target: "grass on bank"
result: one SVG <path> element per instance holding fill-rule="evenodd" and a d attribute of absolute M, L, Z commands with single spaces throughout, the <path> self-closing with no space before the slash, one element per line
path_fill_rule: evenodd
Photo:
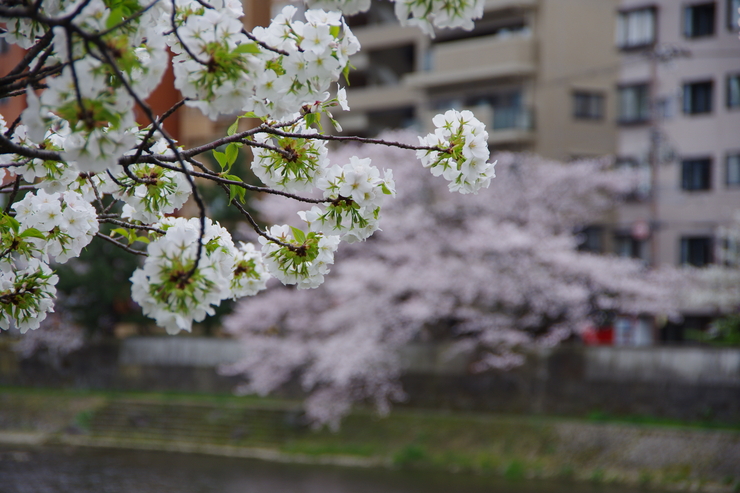
<path fill-rule="evenodd" d="M 696 481 L 698 469 L 691 465 L 663 468 L 637 469 L 626 475 L 610 468 L 599 449 L 574 450 L 566 446 L 558 430 L 561 424 L 592 429 L 602 424 L 621 427 L 630 433 L 653 433 L 660 429 L 668 428 L 692 434 L 709 430 L 722 430 L 736 437 L 740 425 L 724 425 L 708 422 L 690 423 L 643 417 L 622 418 L 596 413 L 584 419 L 532 416 L 511 416 L 415 409 L 396 407 L 388 417 L 379 417 L 369 409 L 358 409 L 344 419 L 338 433 L 328 429 L 312 430 L 304 421 L 298 422 L 300 402 L 282 399 L 171 392 L 93 391 L 0 387 L 0 430 L 32 430 L 62 433 L 80 433 L 95 437 L 95 420 L 104 410 L 141 402 L 151 415 L 148 422 L 111 432 L 123 439 L 151 439 L 158 412 L 171 422 L 178 413 L 183 415 L 197 407 L 199 412 L 184 421 L 185 428 L 204 433 L 205 438 L 196 438 L 217 445 L 271 448 L 285 453 L 306 456 L 349 456 L 382 460 L 386 463 L 400 468 L 445 470 L 497 476 L 512 480 L 539 478 L 553 478 L 601 483 L 629 483 L 638 486 L 659 486 Z M 713 479 L 740 491 L 740 475 Z M 249 429 L 249 420 L 260 415 L 270 430 Z M 206 435 L 215 427 L 225 431 L 214 439 Z"/>

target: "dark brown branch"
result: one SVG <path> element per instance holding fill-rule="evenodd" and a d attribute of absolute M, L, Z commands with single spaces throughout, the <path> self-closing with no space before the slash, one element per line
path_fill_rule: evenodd
<path fill-rule="evenodd" d="M 147 148 L 149 140 L 151 139 L 156 131 L 156 126 L 153 124 L 149 131 L 137 148 L 137 151 L 132 160 L 135 163 L 139 159 L 143 152 L 145 148 Z M 170 108 L 157 120 L 160 125 L 169 117 L 183 105 L 189 98 L 184 98 L 176 103 Z"/>
<path fill-rule="evenodd" d="M 7 137 L 0 134 L 0 155 L 7 154 L 15 154 L 29 158 L 53 161 L 64 162 L 59 152 L 28 148 L 17 144 L 13 142 Z"/>
<path fill-rule="evenodd" d="M 291 55 L 286 51 L 273 47 L 258 39 L 251 33 L 246 30 L 247 29 L 242 29 L 242 33 L 251 40 L 263 48 L 278 54 L 286 56 Z"/>
<path fill-rule="evenodd" d="M 448 153 L 448 149 L 435 146 L 419 146 L 372 138 L 366 138 L 354 136 L 341 136 L 322 134 L 302 134 L 282 131 L 270 126 L 260 125 L 261 132 L 292 138 L 301 138 L 331 141 L 346 142 L 357 142 L 369 144 L 374 144 L 410 150 L 425 150 Z"/>
<path fill-rule="evenodd" d="M 9 73 L 4 76 L 0 82 L 0 85 L 4 85 L 15 80 L 19 77 L 23 77 L 22 74 L 40 52 L 50 45 L 53 38 L 53 32 L 50 30 L 41 38 L 37 42 L 37 43 L 28 50 L 22 59 Z"/>
<path fill-rule="evenodd" d="M 297 247 L 288 243 L 283 242 L 278 239 L 271 236 L 261 229 L 250 213 L 237 201 L 233 200 L 232 202 L 237 209 L 243 214 L 256 233 L 272 242 L 289 249 L 292 251 L 297 251 Z M 228 195 L 230 192 L 228 187 L 222 184 L 221 187 Z"/>
<path fill-rule="evenodd" d="M 222 185 L 234 185 L 239 186 L 249 191 L 279 195 L 299 201 L 309 203 L 327 203 L 331 201 L 330 199 L 313 199 L 299 196 L 291 193 L 264 187 L 260 187 L 248 184 L 244 182 L 226 179 L 222 177 L 218 174 L 212 171 L 205 173 L 192 170 L 188 172 L 195 177 L 211 180 Z M 182 171 L 176 166 L 170 165 L 164 162 L 160 162 L 156 158 L 152 161 L 159 166 L 168 169 L 176 171 Z"/>
<path fill-rule="evenodd" d="M 193 197 L 198 207 L 199 211 L 200 231 L 196 256 L 193 266 L 189 272 L 185 274 L 184 279 L 188 279 L 194 274 L 198 267 L 201 259 L 204 246 L 202 241 L 205 234 L 206 212 L 205 205 L 199 193 L 194 180 L 187 168 L 185 160 L 177 147 L 176 142 L 170 137 L 167 134 L 153 113 L 152 109 L 147 105 L 133 89 L 113 58 L 109 52 L 108 46 L 97 37 L 91 37 L 78 28 L 77 29 L 83 38 L 95 44 L 101 52 L 101 54 L 120 80 L 126 90 L 136 103 L 144 112 L 152 124 L 163 136 L 167 141 L 181 167 L 181 171 L 185 176 L 190 186 L 193 193 Z M 71 28 L 77 28 L 73 24 Z"/>
<path fill-rule="evenodd" d="M 142 225 L 138 225 L 126 222 L 113 217 L 108 217 L 108 215 L 98 215 L 98 221 L 102 223 L 108 223 L 124 227 L 131 229 L 135 229 L 143 231 L 148 231 L 155 232 L 159 234 L 164 235 L 166 231 L 154 227 Z"/>

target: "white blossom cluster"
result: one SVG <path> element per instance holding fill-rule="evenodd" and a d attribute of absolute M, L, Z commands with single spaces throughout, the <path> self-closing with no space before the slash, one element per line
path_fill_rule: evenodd
<path fill-rule="evenodd" d="M 487 188 L 495 174 L 494 167 L 496 163 L 488 163 L 489 153 L 487 143 L 488 135 L 483 124 L 475 118 L 469 110 L 461 111 L 449 110 L 443 115 L 437 115 L 432 119 L 436 128 L 435 132 L 419 139 L 421 145 L 443 148 L 446 152 L 431 150 L 418 150 L 417 155 L 424 167 L 430 167 L 434 176 L 442 175 L 449 183 L 449 190 L 462 193 L 476 193 L 482 188 Z"/>
<path fill-rule="evenodd" d="M 330 201 L 325 207 L 314 206 L 310 211 L 303 211 L 298 214 L 309 226 L 310 230 L 340 235 L 344 241 L 351 242 L 364 240 L 377 230 L 381 205 L 386 195 L 395 195 L 395 186 L 391 170 L 385 170 L 382 179 L 378 169 L 370 164 L 370 158 L 360 159 L 355 156 L 343 167 L 335 165 L 328 169 L 317 186 Z"/>
<path fill-rule="evenodd" d="M 95 235 L 148 259 L 132 276 L 133 296 L 147 314 L 172 333 L 190 329 L 224 299 L 252 295 L 264 288 L 269 276 L 304 289 L 319 286 L 333 262 L 338 243 L 362 241 L 378 229 L 383 198 L 396 195 L 393 175 L 356 156 L 340 164 L 329 163 L 322 116 L 342 131 L 329 109 L 349 110 L 345 91 L 337 82 L 351 70 L 350 59 L 361 47 L 340 13 L 322 8 L 352 13 L 369 8 L 370 0 L 308 0 L 314 8 L 301 13 L 289 4 L 266 26 L 246 31 L 242 22 L 243 10 L 240 0 L 177 0 L 153 2 L 134 0 L 40 0 L 31 6 L 21 1 L 2 8 L 0 38 L 34 52 L 11 82 L 11 96 L 25 96 L 27 107 L 10 127 L 0 116 L 0 190 L 11 202 L 0 216 L 0 296 L 2 307 L 0 327 L 36 328 L 53 306 L 56 278 L 50 266 L 77 256 Z M 235 247 L 227 230 L 209 220 L 173 218 L 192 196 L 203 218 L 207 212 L 194 180 L 211 179 L 229 191 L 229 202 L 245 202 L 246 190 L 266 191 L 315 205 L 299 213 L 305 230 L 278 225 L 263 231 L 249 218 L 263 245 L 258 251 L 251 243 Z M 486 186 L 494 171 L 485 162 L 488 156 L 485 130 L 463 112 L 421 143 L 420 156 L 425 165 L 457 183 L 453 189 L 468 192 Z M 228 138 L 185 150 L 162 129 L 166 115 L 154 115 L 146 103 L 170 64 L 184 103 L 215 120 L 227 116 L 260 120 L 256 127 L 239 134 L 237 122 L 229 128 Z M 469 27 L 470 19 L 480 15 L 480 1 L 397 0 L 395 9 L 402 21 L 437 27 Z M 253 151 L 252 170 L 268 188 L 251 186 L 231 169 L 244 145 Z M 212 151 L 222 170 L 211 170 L 200 157 Z M 111 223 L 111 230 L 99 231 L 99 223 Z M 296 196 L 307 191 L 318 198 Z"/>
<path fill-rule="evenodd" d="M 275 145 L 276 150 L 259 147 L 254 149 L 254 160 L 252 164 L 252 170 L 263 183 L 279 190 L 301 192 L 311 190 L 328 165 L 326 142 L 307 138 L 298 138 L 284 137 L 272 138 L 265 134 L 257 134 L 255 141 L 263 144 L 270 143 Z M 315 133 L 308 129 L 295 126 L 294 130 L 298 133 L 310 135 Z"/>
<path fill-rule="evenodd" d="M 395 13 L 402 25 L 416 25 L 428 34 L 434 35 L 433 28 L 462 28 L 468 30 L 473 29 L 473 20 L 482 17 L 485 0 L 393 0 L 395 4 Z M 352 15 L 362 11 L 366 11 L 370 6 L 371 0 L 311 0 L 307 2 L 313 7 L 331 10 L 340 10 L 346 15 Z"/>
<path fill-rule="evenodd" d="M 253 246 L 243 246 L 241 251 L 236 250 L 228 230 L 206 218 L 204 234 L 201 239 L 200 219 L 168 218 L 156 225 L 165 230 L 165 234 L 150 243 L 147 250 L 149 255 L 141 268 L 136 270 L 132 276 L 132 298 L 141 305 L 144 314 L 151 317 L 169 333 L 174 334 L 182 330 L 190 331 L 193 321 L 197 322 L 214 313 L 214 307 L 220 305 L 222 300 L 248 294 L 254 294 L 261 289 L 269 276 L 254 257 Z M 196 265 L 200 240 L 202 244 L 201 255 Z"/>
<path fill-rule="evenodd" d="M 22 332 L 38 328 L 40 324 L 53 309 L 53 302 L 56 292 L 55 286 L 58 279 L 49 266 L 50 259 L 59 263 L 63 263 L 79 254 L 95 235 L 99 227 L 95 210 L 81 195 L 73 191 L 49 194 L 41 189 L 34 193 L 28 193 L 23 199 L 11 205 L 16 212 L 15 217 L 3 214 L 0 218 L 0 242 L 2 249 L 0 262 L 0 328 L 9 329 L 11 320 Z"/>
<path fill-rule="evenodd" d="M 48 194 L 43 190 L 38 190 L 35 194 L 29 193 L 20 201 L 15 203 L 11 206 L 16 212 L 16 219 L 24 230 L 34 229 L 40 232 L 43 237 L 43 241 L 39 250 L 42 258 L 46 261 L 50 258 L 62 264 L 71 258 L 77 257 L 98 231 L 99 226 L 95 209 L 79 194 L 73 191 L 58 193 Z"/>
<path fill-rule="evenodd" d="M 470 31 L 474 25 L 473 20 L 482 17 L 485 0 L 395 0 L 395 12 L 397 17 L 403 25 L 416 25 L 428 34 L 434 35 L 433 27 L 444 28 L 462 28 Z"/>
<path fill-rule="evenodd" d="M 49 312 L 53 312 L 53 301 L 56 295 L 56 286 L 58 279 L 47 264 L 36 258 L 30 258 L 23 267 L 6 262 L 0 263 L 0 323 L 0 329 L 8 330 L 13 325 L 23 333 L 31 329 L 37 329 Z"/>
<path fill-rule="evenodd" d="M 311 232 L 305 234 L 299 229 L 284 225 L 272 227 L 269 231 L 271 235 L 290 247 L 277 244 L 264 238 L 260 238 L 265 264 L 269 272 L 285 284 L 296 284 L 299 289 L 316 288 L 324 281 L 324 275 L 329 272 L 329 265 L 334 264 L 334 254 L 340 242 L 339 236 L 326 236 L 319 233 Z"/>

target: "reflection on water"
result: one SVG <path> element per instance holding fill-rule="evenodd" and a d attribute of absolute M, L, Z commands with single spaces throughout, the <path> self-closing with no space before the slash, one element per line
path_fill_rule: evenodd
<path fill-rule="evenodd" d="M 571 485 L 536 482 L 508 483 L 474 475 L 400 471 L 268 463 L 259 461 L 184 454 L 61 447 L 48 448 L 18 449 L 0 448 L 0 493 L 283 493 L 484 493 L 594 493 L 596 489 L 588 487 L 575 488 Z M 630 490 L 600 487 L 598 493 L 629 493 Z"/>

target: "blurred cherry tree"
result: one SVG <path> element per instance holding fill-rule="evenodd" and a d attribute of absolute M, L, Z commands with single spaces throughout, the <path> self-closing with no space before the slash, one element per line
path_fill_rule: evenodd
<path fill-rule="evenodd" d="M 303 388 L 310 393 L 306 411 L 318 422 L 336 422 L 357 400 L 372 401 L 382 413 L 392 400 L 401 399 L 399 348 L 412 341 L 448 340 L 455 349 L 472 355 L 472 371 L 513 367 L 523 362 L 522 350 L 540 345 L 552 345 L 569 337 L 604 312 L 639 315 L 676 315 L 679 271 L 650 271 L 639 261 L 578 251 L 577 226 L 592 223 L 634 185 L 634 176 L 608 169 L 608 162 L 589 161 L 561 164 L 530 155 L 497 154 L 497 176 L 490 188 L 474 195 L 449 194 L 447 186 L 413 163 L 413 154 L 400 149 L 344 147 L 329 157 L 338 160 L 360 153 L 376 162 L 393 164 L 399 193 L 382 211 L 383 230 L 359 246 L 350 245 L 337 254 L 338 261 L 323 287 L 303 292 L 273 284 L 259 299 L 244 299 L 226 323 L 226 329 L 243 340 L 247 357 L 226 371 L 243 374 L 247 379 L 242 391 L 264 394 L 274 390 L 298 374 Z M 270 222 L 298 220 L 297 211 L 284 202 L 267 196 L 258 205 Z M 394 134 L 384 138 L 408 142 L 412 135 Z"/>

